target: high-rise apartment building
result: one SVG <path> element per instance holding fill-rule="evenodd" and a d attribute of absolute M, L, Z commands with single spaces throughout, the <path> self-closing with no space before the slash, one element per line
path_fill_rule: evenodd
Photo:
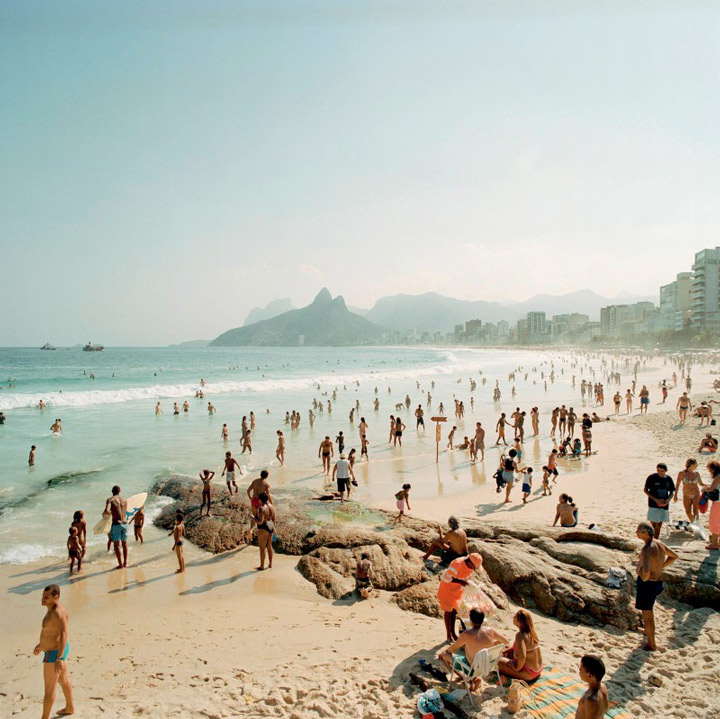
<path fill-rule="evenodd" d="M 691 288 L 691 326 L 698 331 L 708 330 L 714 332 L 720 332 L 720 247 L 702 250 L 695 255 L 695 261 L 692 268 L 693 272 Z"/>
<path fill-rule="evenodd" d="M 677 274 L 675 281 L 660 287 L 659 329 L 674 330 L 679 331 L 684 329 L 689 324 L 691 304 L 692 271 Z"/>

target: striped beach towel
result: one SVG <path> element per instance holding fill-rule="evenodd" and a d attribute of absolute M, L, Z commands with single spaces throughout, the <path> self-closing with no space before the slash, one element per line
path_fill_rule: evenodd
<path fill-rule="evenodd" d="M 525 711 L 527 715 L 539 719 L 565 719 L 574 717 L 578 701 L 587 688 L 579 679 L 571 676 L 558 667 L 545 667 L 541 676 L 536 682 L 529 687 L 531 695 L 525 699 Z M 605 716 L 611 719 L 633 719 L 628 711 L 617 706 L 616 702 L 612 702 Z"/>

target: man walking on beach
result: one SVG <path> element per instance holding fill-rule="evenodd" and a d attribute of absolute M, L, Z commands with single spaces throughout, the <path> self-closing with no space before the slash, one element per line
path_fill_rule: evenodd
<path fill-rule="evenodd" d="M 649 651 L 657 650 L 655 633 L 654 606 L 656 599 L 663 590 L 662 574 L 663 570 L 677 559 L 678 555 L 664 544 L 655 538 L 654 529 L 651 523 L 643 521 L 637 526 L 637 537 L 643 541 L 644 545 L 640 551 L 637 567 L 636 594 L 636 608 L 642 612 L 646 638 L 643 648 Z"/>
<path fill-rule="evenodd" d="M 36 656 L 43 652 L 44 695 L 42 719 L 49 719 L 55 699 L 57 683 L 59 683 L 65 698 L 66 706 L 56 714 L 63 717 L 75 713 L 73 701 L 72 688 L 68 675 L 66 661 L 69 652 L 68 629 L 68 614 L 65 608 L 59 601 L 60 589 L 58 585 L 52 583 L 43 590 L 41 603 L 48 611 L 43 619 L 39 641 L 33 652 Z"/>
<path fill-rule="evenodd" d="M 329 436 L 325 436 L 319 447 L 318 454 L 318 458 L 322 457 L 323 470 L 326 476 L 330 474 L 330 465 L 331 459 L 334 454 L 333 442 L 331 441 Z"/>
<path fill-rule="evenodd" d="M 112 489 L 112 497 L 107 499 L 105 509 L 103 513 L 105 515 L 109 513 L 112 517 L 112 521 L 109 538 L 113 543 L 114 549 L 118 562 L 118 569 L 127 567 L 128 550 L 127 541 L 127 523 L 126 519 L 127 501 L 120 496 L 121 488 L 116 484 Z M 120 544 L 122 544 L 122 556 L 120 549 Z"/>
<path fill-rule="evenodd" d="M 334 467 L 333 466 L 332 480 L 336 480 L 341 503 L 344 503 L 344 493 L 347 489 L 348 500 L 350 496 L 350 481 L 355 479 L 352 467 L 346 459 L 346 455 L 342 452 Z"/>
<path fill-rule="evenodd" d="M 667 473 L 667 464 L 659 463 L 656 468 L 656 473 L 649 475 L 646 480 L 644 492 L 648 497 L 648 513 L 647 518 L 654 528 L 655 539 L 659 538 L 663 522 L 670 522 L 669 504 L 675 493 L 675 483 Z"/>

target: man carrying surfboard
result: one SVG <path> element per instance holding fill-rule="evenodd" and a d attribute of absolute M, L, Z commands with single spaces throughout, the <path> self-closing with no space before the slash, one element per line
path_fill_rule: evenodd
<path fill-rule="evenodd" d="M 127 540 L 127 523 L 126 518 L 127 502 L 120 496 L 121 488 L 116 484 L 112 489 L 112 497 L 107 499 L 105 509 L 103 514 L 110 514 L 112 519 L 110 531 L 110 539 L 113 543 L 114 549 L 118 562 L 118 568 L 127 568 L 128 549 Z M 120 549 L 120 544 L 122 544 L 122 556 Z"/>

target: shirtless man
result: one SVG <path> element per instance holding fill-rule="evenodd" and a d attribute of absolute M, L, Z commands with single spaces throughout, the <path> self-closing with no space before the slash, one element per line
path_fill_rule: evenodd
<path fill-rule="evenodd" d="M 270 473 L 266 470 L 262 470 L 259 478 L 254 479 L 247 488 L 246 492 L 251 504 L 251 521 L 248 533 L 248 543 L 249 543 L 254 525 L 257 524 L 258 513 L 261 503 L 259 498 L 262 493 L 266 494 L 270 503 L 272 504 L 271 487 L 268 478 Z"/>
<path fill-rule="evenodd" d="M 155 412 L 156 416 L 160 416 L 163 412 L 162 413 L 161 405 L 160 401 L 158 401 L 155 408 Z"/>
<path fill-rule="evenodd" d="M 496 429 L 498 436 L 496 443 L 496 445 L 499 445 L 501 440 L 505 446 L 508 446 L 505 437 L 505 426 L 511 423 L 507 422 L 505 413 L 501 413 L 501 415 L 496 425 Z"/>
<path fill-rule="evenodd" d="M 226 423 L 224 423 L 222 427 L 221 434 L 221 438 L 226 444 L 228 441 L 228 428 Z"/>
<path fill-rule="evenodd" d="M 448 442 L 447 447 L 452 450 L 453 448 L 453 442 L 454 436 L 457 430 L 457 426 L 453 426 L 451 430 L 448 435 Z"/>
<path fill-rule="evenodd" d="M 485 616 L 483 612 L 474 608 L 468 613 L 472 627 L 464 632 L 448 647 L 441 652 L 437 657 L 453 672 L 453 662 L 461 664 L 465 672 L 469 672 L 476 654 L 483 649 L 488 649 L 494 646 L 507 644 L 509 640 L 493 629 L 483 627 Z M 482 678 L 477 677 L 471 681 L 471 691 L 477 691 L 482 683 Z M 464 647 L 464 655 L 456 653 Z"/>
<path fill-rule="evenodd" d="M 636 596 L 635 608 L 641 611 L 645 629 L 646 641 L 642 648 L 649 651 L 657 650 L 655 631 L 655 623 L 653 609 L 656 599 L 663 590 L 662 574 L 663 570 L 677 559 L 678 555 L 664 544 L 654 538 L 654 528 L 650 522 L 644 521 L 639 523 L 636 534 L 639 539 L 643 541 L 644 545 L 640 551 L 637 567 Z"/>
<path fill-rule="evenodd" d="M 649 405 L 649 391 L 645 385 L 643 385 L 641 391 L 639 392 L 640 402 L 640 414 L 647 414 L 647 410 Z"/>
<path fill-rule="evenodd" d="M 221 476 L 226 477 L 226 481 L 229 493 L 232 497 L 233 492 L 231 487 L 235 486 L 235 494 L 239 493 L 239 489 L 235 479 L 235 467 L 241 474 L 241 469 L 239 464 L 232 456 L 230 451 L 225 452 L 224 467 Z"/>
<path fill-rule="evenodd" d="M 583 656 L 580 663 L 579 673 L 582 680 L 588 684 L 588 689 L 579 700 L 574 719 L 603 719 L 609 707 L 609 699 L 607 687 L 602 681 L 605 674 L 605 667 L 603 661 L 597 656 L 588 654 Z"/>
<path fill-rule="evenodd" d="M 276 433 L 278 437 L 278 444 L 276 450 L 276 457 L 282 467 L 284 464 L 285 440 L 283 432 L 278 429 Z"/>
<path fill-rule="evenodd" d="M 414 413 L 416 418 L 416 429 L 418 430 L 422 426 L 424 430 L 424 411 L 420 403 Z"/>
<path fill-rule="evenodd" d="M 248 450 L 250 455 L 252 453 L 251 434 L 253 433 L 248 429 L 245 434 L 242 440 L 242 449 L 241 454 L 244 454 Z"/>
<path fill-rule="evenodd" d="M 485 431 L 482 427 L 480 422 L 476 422 L 476 431 L 474 437 L 475 454 L 480 453 L 480 460 L 484 462 L 484 450 L 485 446 L 484 442 L 485 436 Z"/>
<path fill-rule="evenodd" d="M 442 527 L 438 525 L 439 538 L 432 541 L 426 553 L 423 557 L 423 560 L 428 560 L 430 556 L 439 550 L 441 554 L 440 565 L 448 566 L 455 559 L 469 554 L 467 540 L 467 536 L 465 531 L 459 527 L 459 523 L 456 517 L 452 516 L 448 519 L 449 531 L 444 533 Z"/>
<path fill-rule="evenodd" d="M 28 464 L 30 467 L 34 466 L 35 460 L 36 445 L 32 445 L 31 448 L 28 459 Z"/>
<path fill-rule="evenodd" d="M 51 426 L 50 429 L 53 434 L 58 435 L 62 434 L 63 433 L 63 429 L 61 423 L 61 419 L 57 418 L 55 421 Z"/>
<path fill-rule="evenodd" d="M 334 448 L 333 443 L 329 436 L 325 436 L 319 447 L 318 454 L 318 458 L 322 458 L 323 471 L 325 475 L 329 475 L 330 473 L 331 460 L 334 454 Z"/>
<path fill-rule="evenodd" d="M 210 512 L 211 508 L 211 482 L 216 472 L 206 469 L 204 469 L 199 475 L 203 485 L 202 492 L 202 501 L 200 513 L 201 518 L 203 515 L 203 509 L 207 504 L 207 517 L 211 516 Z"/>
<path fill-rule="evenodd" d="M 356 568 L 356 590 L 360 594 L 361 598 L 365 599 L 369 598 L 372 593 L 373 589 L 370 576 L 372 569 L 372 562 L 369 553 L 363 552 L 360 559 L 357 563 Z"/>
<path fill-rule="evenodd" d="M 128 551 L 127 540 L 127 523 L 126 519 L 127 501 L 120 496 L 121 488 L 115 484 L 112 489 L 112 497 L 107 499 L 105 508 L 103 512 L 103 516 L 111 515 L 112 521 L 109 537 L 113 544 L 116 557 L 118 561 L 118 570 L 127 566 Z M 122 543 L 122 556 L 119 548 Z"/>
<path fill-rule="evenodd" d="M 60 594 L 60 586 L 53 584 L 43 589 L 41 604 L 48 609 L 43 619 L 39 641 L 33 651 L 36 656 L 43 652 L 44 697 L 42 719 L 49 719 L 55 699 L 57 683 L 59 683 L 65 698 L 66 706 L 56 714 L 64 717 L 75 713 L 72 694 L 72 686 L 69 679 L 66 662 L 69 651 L 69 643 L 68 612 L 59 600 Z"/>

